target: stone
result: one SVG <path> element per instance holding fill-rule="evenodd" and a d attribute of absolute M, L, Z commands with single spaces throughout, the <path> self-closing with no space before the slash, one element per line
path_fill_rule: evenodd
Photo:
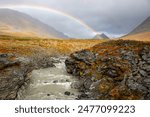
<path fill-rule="evenodd" d="M 144 54 L 142 57 L 143 60 L 147 60 L 147 55 Z"/>
<path fill-rule="evenodd" d="M 97 90 L 100 84 L 101 80 L 99 80 L 97 81 L 92 83 L 90 87 L 90 90 Z"/>
<path fill-rule="evenodd" d="M 88 99 L 89 98 L 87 94 L 82 94 L 77 97 L 80 99 Z"/>
<path fill-rule="evenodd" d="M 85 79 L 84 83 L 83 84 L 85 89 L 90 89 L 92 82 L 92 80 L 90 79 Z"/>
<path fill-rule="evenodd" d="M 139 71 L 142 76 L 147 77 L 148 75 L 146 71 L 142 70 Z"/>
<path fill-rule="evenodd" d="M 54 80 L 53 83 L 58 83 L 58 80 Z"/>
<path fill-rule="evenodd" d="M 70 82 L 70 80 L 66 79 L 66 82 Z"/>
<path fill-rule="evenodd" d="M 143 67 L 144 70 L 148 72 L 150 72 L 150 65 L 146 65 L 148 66 Z"/>
<path fill-rule="evenodd" d="M 71 88 L 78 89 L 83 85 L 81 82 L 76 82 L 78 81 L 74 82 L 71 84 Z"/>
<path fill-rule="evenodd" d="M 91 52 L 86 50 L 82 50 L 82 51 L 74 53 L 71 55 L 75 60 L 84 62 L 85 63 L 88 65 L 92 65 L 90 64 L 96 60 L 96 55 L 95 54 Z"/>
<path fill-rule="evenodd" d="M 4 68 L 8 67 L 19 64 L 19 61 L 15 60 L 11 60 L 11 58 L 15 58 L 14 55 L 10 54 L 0 54 L 0 69 L 4 69 Z"/>
<path fill-rule="evenodd" d="M 70 96 L 71 93 L 68 91 L 67 90 L 64 94 L 68 96 Z"/>
<path fill-rule="evenodd" d="M 76 69 L 76 65 L 74 64 L 76 64 L 74 59 L 71 59 L 70 57 L 65 60 L 66 68 L 67 72 L 71 74 L 73 74 L 73 73 Z"/>
<path fill-rule="evenodd" d="M 47 96 L 50 96 L 52 94 L 47 94 Z"/>
<path fill-rule="evenodd" d="M 0 88 L 0 99 L 15 99 L 17 96 L 18 89 L 24 84 L 24 76 L 25 76 L 23 71 L 24 69 L 24 67 L 22 67 L 20 61 L 16 59 L 17 57 L 15 55 L 11 54 L 0 54 L 0 85 L 1 83 Z"/>
<path fill-rule="evenodd" d="M 150 78 L 145 78 L 143 81 L 143 85 L 149 88 L 150 88 Z"/>
<path fill-rule="evenodd" d="M 65 79 L 60 79 L 60 82 L 63 83 L 65 82 Z"/>

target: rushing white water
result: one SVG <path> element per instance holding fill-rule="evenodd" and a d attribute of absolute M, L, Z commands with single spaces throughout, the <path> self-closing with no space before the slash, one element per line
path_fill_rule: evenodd
<path fill-rule="evenodd" d="M 44 69 L 34 70 L 31 74 L 31 82 L 28 87 L 25 91 L 25 92 L 22 97 L 22 99 L 27 100 L 53 100 L 57 99 L 64 100 L 69 100 L 77 98 L 79 94 L 78 90 L 71 88 L 71 85 L 72 83 L 77 81 L 77 79 L 66 72 L 65 66 L 64 62 L 65 58 L 59 58 L 60 62 L 61 63 L 55 63 L 55 66 L 57 67 L 53 67 Z"/>

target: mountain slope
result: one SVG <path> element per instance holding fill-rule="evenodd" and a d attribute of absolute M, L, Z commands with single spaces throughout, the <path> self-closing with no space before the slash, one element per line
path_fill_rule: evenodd
<path fill-rule="evenodd" d="M 0 9 L 0 34 L 3 35 L 9 35 L 30 37 L 34 37 L 51 38 L 68 38 L 62 33 L 57 31 L 53 28 L 47 25 L 36 19 L 35 19 L 28 15 L 14 10 L 6 9 Z"/>
<path fill-rule="evenodd" d="M 121 39 L 128 40 L 144 41 L 150 41 L 150 17 L 149 17 L 139 25 L 132 31 L 128 34 L 121 38 Z"/>
<path fill-rule="evenodd" d="M 109 39 L 109 37 L 107 37 L 103 32 L 102 34 L 98 34 L 92 39 Z"/>
<path fill-rule="evenodd" d="M 143 41 L 150 41 L 150 32 L 142 32 L 144 33 L 140 33 L 127 36 L 120 38 L 126 40 L 130 40 Z"/>
<path fill-rule="evenodd" d="M 132 31 L 127 35 L 131 35 L 145 32 L 150 32 L 150 17 L 149 17 L 139 25 Z"/>

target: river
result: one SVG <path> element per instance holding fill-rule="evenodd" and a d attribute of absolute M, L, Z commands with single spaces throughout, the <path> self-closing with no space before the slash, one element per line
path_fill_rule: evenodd
<path fill-rule="evenodd" d="M 75 89 L 71 88 L 71 84 L 74 82 L 77 82 L 77 78 L 67 73 L 65 67 L 65 57 L 60 57 L 62 58 L 53 58 L 56 60 L 61 61 L 56 63 L 55 64 L 56 67 L 54 67 L 43 69 L 36 70 L 32 71 L 31 76 L 30 75 L 31 79 L 30 83 L 28 86 L 25 90 L 22 96 L 21 95 L 21 99 L 26 100 L 73 100 L 77 98 L 80 93 L 79 93 L 77 89 Z"/>

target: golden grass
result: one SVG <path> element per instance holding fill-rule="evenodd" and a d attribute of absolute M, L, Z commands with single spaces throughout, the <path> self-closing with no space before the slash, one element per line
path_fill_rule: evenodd
<path fill-rule="evenodd" d="M 13 37 L 2 35 L 4 36 L 0 36 L 0 53 L 14 53 L 24 55 L 31 55 L 38 52 L 44 52 L 48 53 L 52 55 L 68 55 L 76 51 L 89 48 L 99 43 L 101 43 L 105 41 L 106 40 L 91 40 L 73 39 L 48 39 L 30 38 Z"/>
<path fill-rule="evenodd" d="M 150 41 L 150 32 L 143 32 L 145 33 L 141 33 L 127 36 L 122 38 L 124 40 L 129 40 L 142 41 Z"/>

